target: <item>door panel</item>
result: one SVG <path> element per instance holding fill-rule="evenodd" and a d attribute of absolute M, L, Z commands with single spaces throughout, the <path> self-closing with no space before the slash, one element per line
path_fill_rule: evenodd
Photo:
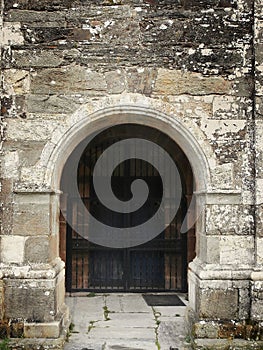
<path fill-rule="evenodd" d="M 183 193 L 180 207 L 174 219 L 160 235 L 151 241 L 136 247 L 121 249 L 110 249 L 91 243 L 74 232 L 67 223 L 66 264 L 66 287 L 68 292 L 82 291 L 185 291 L 187 287 L 187 241 L 186 236 L 180 233 L 181 224 L 186 212 L 185 197 Z M 158 209 L 163 193 L 162 182 L 157 171 L 151 165 L 144 161 L 132 159 L 123 162 L 115 169 L 111 181 L 112 189 L 115 196 L 121 200 L 126 201 L 131 198 L 131 184 L 136 179 L 143 179 L 149 186 L 149 197 L 143 206 L 135 212 L 124 214 L 114 212 L 102 205 L 96 196 L 92 179 L 92 167 L 102 152 L 111 144 L 117 141 L 113 138 L 107 141 L 103 141 L 86 149 L 79 164 L 78 177 L 79 191 L 85 205 L 92 215 L 100 221 L 112 227 L 132 227 L 142 224 L 151 218 Z M 71 198 L 67 210 L 78 226 L 84 225 L 77 201 Z M 92 228 L 86 224 L 85 229 L 91 232 Z M 169 198 L 170 202 L 175 199 Z"/>

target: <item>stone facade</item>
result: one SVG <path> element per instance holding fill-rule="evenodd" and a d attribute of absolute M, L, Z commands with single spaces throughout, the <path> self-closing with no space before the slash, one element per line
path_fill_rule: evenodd
<path fill-rule="evenodd" d="M 263 314 L 263 228 L 262 224 L 263 174 L 262 148 L 263 142 L 263 87 L 263 6 L 260 0 L 103 0 L 1 0 L 1 84 L 2 92 L 0 130 L 1 166 L 0 305 L 1 336 L 25 337 L 19 343 L 31 350 L 34 346 L 30 339 L 37 338 L 41 348 L 60 348 L 63 341 L 63 329 L 67 327 L 68 313 L 64 301 L 64 264 L 59 257 L 59 184 L 61 172 L 69 154 L 84 137 L 101 127 L 122 123 L 135 123 L 148 125 L 163 130 L 183 149 L 191 164 L 195 180 L 198 209 L 200 213 L 196 226 L 196 257 L 189 267 L 189 294 L 190 308 L 188 317 L 191 334 L 197 339 L 194 346 L 201 348 L 200 339 L 208 339 L 206 346 L 211 346 L 211 339 L 219 339 L 219 346 L 225 346 L 224 339 L 241 338 L 238 348 L 248 349 L 250 342 L 263 340 L 262 330 Z"/>

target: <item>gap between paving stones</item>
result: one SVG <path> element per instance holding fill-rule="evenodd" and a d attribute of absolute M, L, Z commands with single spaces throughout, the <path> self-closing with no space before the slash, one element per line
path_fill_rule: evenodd
<path fill-rule="evenodd" d="M 184 318 L 185 306 L 156 306 L 152 307 L 147 305 L 141 294 L 133 293 L 121 294 L 117 293 L 111 294 L 87 294 L 81 296 L 67 297 L 67 303 L 70 309 L 72 317 L 72 329 L 68 341 L 65 346 L 64 350 L 169 350 L 173 349 L 184 350 L 189 348 L 185 341 L 186 337 L 184 325 Z M 182 294 L 181 298 L 185 298 Z M 187 303 L 185 299 L 182 300 Z"/>

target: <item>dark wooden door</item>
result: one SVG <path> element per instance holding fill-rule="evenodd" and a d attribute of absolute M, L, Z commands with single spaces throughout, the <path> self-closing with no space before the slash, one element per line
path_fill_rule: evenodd
<path fill-rule="evenodd" d="M 187 258 L 187 244 L 186 235 L 180 234 L 180 227 L 186 211 L 184 194 L 177 215 L 167 228 L 151 241 L 136 247 L 116 249 L 100 246 L 90 242 L 80 236 L 68 225 L 67 230 L 67 251 L 66 270 L 67 291 L 183 291 L 187 288 L 186 276 Z M 128 200 L 131 196 L 130 188 L 133 181 L 138 178 L 142 179 L 147 183 L 150 190 L 148 199 L 140 210 L 128 214 L 115 213 L 103 206 L 97 198 L 93 186 L 91 165 L 94 164 L 103 150 L 116 140 L 107 141 L 87 149 L 81 160 L 79 168 L 79 186 L 83 201 L 91 213 L 99 220 L 110 226 L 117 227 L 133 227 L 145 222 L 156 212 L 161 201 L 163 193 L 162 182 L 157 172 L 151 165 L 144 161 L 131 159 L 124 162 L 114 171 L 112 178 L 112 189 L 115 195 L 121 200 Z M 78 204 L 72 198 L 68 209 L 76 222 L 81 226 L 81 215 L 79 215 Z M 87 226 L 87 230 L 92 229 Z"/>

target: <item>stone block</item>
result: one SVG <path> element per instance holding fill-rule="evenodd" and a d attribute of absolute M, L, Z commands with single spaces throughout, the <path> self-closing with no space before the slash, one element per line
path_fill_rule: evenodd
<path fill-rule="evenodd" d="M 256 96 L 256 108 L 257 118 L 262 118 L 263 114 L 263 98 L 262 96 L 258 96 L 257 98 Z M 263 48 L 263 45 L 262 46 Z"/>
<path fill-rule="evenodd" d="M 259 18 L 263 18 L 263 5 L 261 1 L 262 0 L 255 0 L 255 8 L 256 14 Z"/>
<path fill-rule="evenodd" d="M 263 237 L 257 237 L 256 240 L 256 252 L 257 256 L 256 257 L 258 266 L 263 265 Z"/>
<path fill-rule="evenodd" d="M 65 304 L 64 305 L 65 299 L 65 270 L 62 270 L 59 275 L 57 279 L 56 291 L 56 295 L 57 305 L 58 309 L 61 310 Z"/>
<path fill-rule="evenodd" d="M 14 209 L 13 230 L 13 234 L 22 236 L 49 235 L 50 233 L 50 199 L 49 194 L 29 194 L 16 194 L 14 198 Z M 30 245 L 29 240 L 28 240 L 27 244 Z"/>
<path fill-rule="evenodd" d="M 253 232 L 253 220 L 252 211 L 250 206 L 239 205 L 235 204 L 216 204 L 214 205 L 208 205 L 206 210 L 207 230 L 207 234 L 234 235 L 251 235 Z"/>
<path fill-rule="evenodd" d="M 233 339 L 235 340 L 227 339 L 196 339 L 194 343 L 194 349 L 197 350 L 227 350 L 231 349 L 240 350 L 261 350 L 263 345 L 263 342 L 257 342 L 249 341 L 241 339 Z"/>
<path fill-rule="evenodd" d="M 24 254 L 24 259 L 25 263 L 48 263 L 50 260 L 50 238 L 46 236 L 35 236 L 27 238 L 27 239 L 25 243 Z"/>
<path fill-rule="evenodd" d="M 263 204 L 259 205 L 257 205 L 256 208 L 256 218 L 257 224 L 256 229 L 257 227 L 257 233 L 256 231 L 257 236 L 262 237 L 263 237 Z"/>
<path fill-rule="evenodd" d="M 22 236 L 8 235 L 3 235 L 5 236 L 1 236 L 1 261 L 4 263 L 10 264 L 15 263 L 20 264 L 24 262 L 24 252 L 25 242 L 26 238 Z"/>
<path fill-rule="evenodd" d="M 30 323 L 26 322 L 24 326 L 24 337 L 27 338 L 57 338 L 60 336 L 61 328 L 61 324 L 58 320 L 53 322 L 47 323 Z"/>
<path fill-rule="evenodd" d="M 206 250 L 207 248 L 207 253 L 206 262 L 209 264 L 218 264 L 220 260 L 220 237 L 218 236 L 208 236 L 207 239 L 207 245 Z"/>
<path fill-rule="evenodd" d="M 198 242 L 198 255 L 200 259 L 204 262 L 214 264 L 218 264 L 220 260 L 220 237 L 218 236 L 208 236 L 205 234 L 201 234 L 200 232 Z"/>
<path fill-rule="evenodd" d="M 29 72 L 25 70 L 19 69 L 8 69 L 3 72 L 3 78 L 4 88 L 6 93 L 11 95 L 16 94 L 24 94 L 29 92 L 30 86 L 30 79 Z"/>
<path fill-rule="evenodd" d="M 236 265 L 239 269 L 243 265 L 251 266 L 254 261 L 254 237 L 248 236 L 240 236 L 234 235 L 236 236 L 222 236 L 220 240 L 220 264 L 225 265 Z"/>
<path fill-rule="evenodd" d="M 260 204 L 263 203 L 263 178 L 257 178 L 256 181 L 256 204 Z"/>
<path fill-rule="evenodd" d="M 38 118 L 34 119 L 7 119 L 7 127 L 8 131 L 7 138 L 8 141 L 14 141 L 14 142 L 26 140 L 26 142 L 31 141 L 37 141 L 39 142 L 49 140 L 51 135 L 55 130 L 59 128 L 59 122 L 51 119 L 47 122 L 46 120 L 42 120 Z"/>
<path fill-rule="evenodd" d="M 232 163 L 227 163 L 215 167 L 212 172 L 212 175 L 213 187 L 220 190 L 229 189 L 233 188 L 233 172 L 234 168 Z"/>
<path fill-rule="evenodd" d="M 24 140 L 24 141 L 15 143 L 15 147 L 18 149 L 19 157 L 19 162 L 21 166 L 26 167 L 34 166 L 40 159 L 43 149 L 45 145 L 45 142 L 39 141 L 28 141 Z"/>
<path fill-rule="evenodd" d="M 88 70 L 84 67 L 80 66 L 72 66 L 59 69 L 44 69 L 32 75 L 31 92 L 35 94 L 68 94 L 70 95 L 78 93 L 86 93 L 90 91 L 94 91 L 98 92 L 102 91 L 106 91 L 107 87 L 106 81 L 104 75 L 98 72 Z"/>
<path fill-rule="evenodd" d="M 10 151 L 6 151 L 5 155 L 3 159 L 2 172 L 3 178 L 4 176 L 7 180 L 8 179 L 18 180 L 19 176 L 19 155 L 18 151 L 14 150 Z"/>
<path fill-rule="evenodd" d="M 242 119 L 238 119 L 234 120 L 233 119 L 225 121 L 226 120 L 220 120 L 204 118 L 202 119 L 201 128 L 202 130 L 205 134 L 210 140 L 214 140 L 218 139 L 223 141 L 225 139 L 225 135 L 229 135 L 227 137 L 227 141 L 230 142 L 230 137 L 231 137 L 235 140 L 237 134 L 239 139 L 243 139 L 246 134 L 245 131 L 246 125 L 246 121 Z"/>
<path fill-rule="evenodd" d="M 263 319 L 263 302 L 262 298 L 261 300 L 254 298 L 256 299 L 252 300 L 251 309 L 251 318 L 254 320 L 262 321 Z"/>
<path fill-rule="evenodd" d="M 27 109 L 29 113 L 40 114 L 71 114 L 76 111 L 78 107 L 82 104 L 82 99 L 78 95 L 77 99 L 76 96 L 59 94 L 60 95 L 40 95 L 28 95 L 26 99 L 26 103 Z"/>
<path fill-rule="evenodd" d="M 231 90 L 231 83 L 220 76 L 216 77 L 204 77 L 198 73 L 182 72 L 182 71 L 163 69 L 159 69 L 153 91 L 154 94 L 163 95 L 172 95 L 189 94 L 193 95 L 220 94 L 229 94 Z"/>
<path fill-rule="evenodd" d="M 262 280 L 260 281 L 255 281 L 252 283 L 251 292 L 252 299 L 251 312 L 251 318 L 254 320 L 258 321 L 262 321 L 263 319 L 263 282 Z"/>
<path fill-rule="evenodd" d="M 117 94 L 122 93 L 125 89 L 125 77 L 120 70 L 115 71 L 107 72 L 105 74 L 105 78 L 107 86 L 107 92 L 111 94 Z"/>
<path fill-rule="evenodd" d="M 197 311 L 198 303 L 198 294 L 197 294 L 199 287 L 198 282 L 199 282 L 196 275 L 191 269 L 191 263 L 188 272 L 188 287 L 189 305 L 191 311 L 192 309 L 194 313 L 195 312 Z"/>
<path fill-rule="evenodd" d="M 220 120 L 224 119 L 228 120 L 229 119 L 246 119 L 247 114 L 252 108 L 250 99 L 242 97 L 236 97 L 227 95 L 224 95 L 220 96 L 215 96 L 213 102 L 213 118 L 216 119 Z"/>
<path fill-rule="evenodd" d="M 248 282 L 247 281 L 247 285 L 242 281 L 240 285 L 239 284 L 238 286 L 236 281 L 234 287 L 237 286 L 238 289 L 239 287 L 239 318 L 240 320 L 249 319 L 250 315 L 250 306 L 251 308 L 250 301 L 251 303 L 250 286 Z"/>
<path fill-rule="evenodd" d="M 6 46 L 9 45 L 23 45 L 24 43 L 24 39 L 23 35 L 21 31 L 21 25 L 18 21 L 17 23 L 13 22 L 5 22 L 3 28 L 1 32 L 1 41 L 2 45 Z"/>
<path fill-rule="evenodd" d="M 15 50 L 14 52 L 13 50 L 13 55 L 12 66 L 18 68 L 28 68 L 35 67 L 33 68 L 52 67 L 56 67 L 60 66 L 63 62 L 63 57 L 61 57 L 61 53 L 59 52 L 54 52 L 54 50 L 35 50 L 33 56 L 31 51 L 29 50 Z"/>
<path fill-rule="evenodd" d="M 22 10 L 18 8 L 14 8 L 7 12 L 6 14 L 6 18 L 8 22 L 20 22 L 30 24 L 30 26 L 41 26 L 45 27 L 49 25 L 49 24 L 53 24 L 53 26 L 59 26 L 59 24 L 62 28 L 65 23 L 65 14 L 62 10 L 61 12 L 57 11 L 52 12 L 44 11 L 43 11 Z"/>
<path fill-rule="evenodd" d="M 219 329 L 218 324 L 214 323 L 201 321 L 201 323 L 198 323 L 194 324 L 193 333 L 194 331 L 194 337 L 197 338 L 214 338 L 214 339 L 218 338 L 218 331 Z"/>
<path fill-rule="evenodd" d="M 225 290 L 215 289 L 200 290 L 200 308 L 199 313 L 201 318 L 216 319 L 236 319 L 238 316 L 238 289 L 227 289 Z"/>
<path fill-rule="evenodd" d="M 157 70 L 153 68 L 149 68 L 143 67 L 145 68 L 140 68 L 126 69 L 125 72 L 126 72 L 127 90 L 128 92 L 137 93 L 141 93 L 150 96 L 153 90 L 153 89 L 157 74 Z"/>
<path fill-rule="evenodd" d="M 48 322 L 53 321 L 57 313 L 56 288 L 56 279 L 52 280 L 45 280 L 39 281 L 36 279 L 29 280 L 23 279 L 5 279 L 5 298 L 4 302 L 5 308 L 5 317 L 8 319 L 22 319 L 31 322 Z"/>
<path fill-rule="evenodd" d="M 48 247 L 48 259 L 51 261 L 55 259 L 59 256 L 60 256 L 59 249 L 60 242 L 59 241 L 59 234 L 57 234 L 51 231 L 52 233 L 50 237 L 49 236 Z"/>

